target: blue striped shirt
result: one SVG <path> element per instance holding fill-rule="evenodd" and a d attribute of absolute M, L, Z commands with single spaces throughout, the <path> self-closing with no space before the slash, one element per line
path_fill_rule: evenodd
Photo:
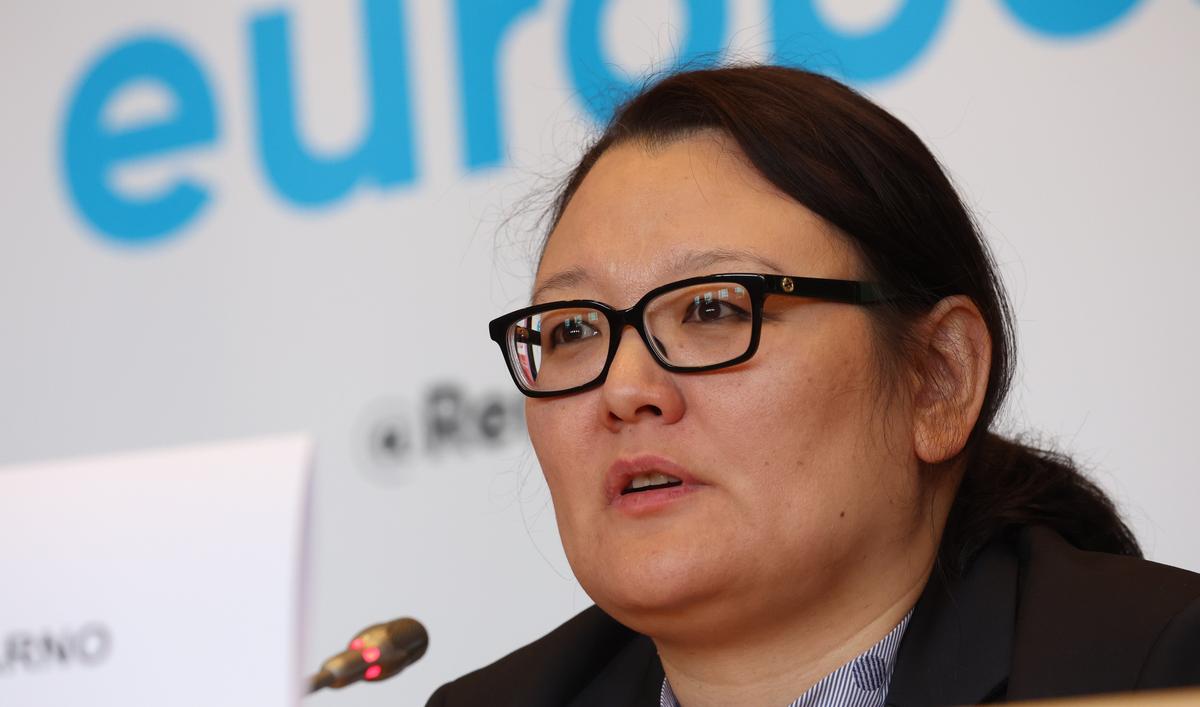
<path fill-rule="evenodd" d="M 788 706 L 791 707 L 880 707 L 884 705 L 895 663 L 896 654 L 902 637 L 912 615 L 911 609 L 897 626 L 876 644 L 815 684 Z M 660 707 L 681 707 L 668 681 L 664 678 L 660 694 Z"/>

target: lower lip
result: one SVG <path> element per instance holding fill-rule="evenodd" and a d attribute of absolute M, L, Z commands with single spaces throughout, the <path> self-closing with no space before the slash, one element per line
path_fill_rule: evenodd
<path fill-rule="evenodd" d="M 627 515 L 639 516 L 660 511 L 678 503 L 699 489 L 701 485 L 689 484 L 684 484 L 677 486 L 616 496 L 610 504 L 613 508 Z"/>

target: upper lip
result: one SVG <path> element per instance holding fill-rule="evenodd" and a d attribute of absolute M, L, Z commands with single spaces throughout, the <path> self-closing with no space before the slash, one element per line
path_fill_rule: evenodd
<path fill-rule="evenodd" d="M 700 482 L 684 467 L 662 456 L 654 454 L 639 454 L 633 456 L 620 458 L 614 461 L 607 471 L 605 489 L 609 503 L 619 495 L 629 484 L 633 478 L 643 474 L 660 473 L 680 479 L 686 485 Z"/>

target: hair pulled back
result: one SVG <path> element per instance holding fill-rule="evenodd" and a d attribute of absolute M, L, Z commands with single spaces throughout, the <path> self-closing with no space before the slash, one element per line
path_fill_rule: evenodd
<path fill-rule="evenodd" d="M 992 338 L 991 365 L 982 411 L 962 453 L 950 463 L 964 463 L 964 473 L 943 536 L 939 559 L 949 571 L 961 570 L 979 548 L 1002 533 L 1024 525 L 1049 525 L 1080 549 L 1141 556 L 1141 549 L 1109 498 L 1077 469 L 1069 457 L 1003 438 L 991 431 L 1013 377 L 1014 339 L 1011 310 L 990 255 L 969 212 L 933 154 L 907 126 L 856 91 L 826 76 L 798 69 L 773 66 L 741 66 L 680 72 L 651 84 L 623 104 L 565 181 L 550 211 L 551 231 L 591 168 L 608 148 L 631 140 L 656 145 L 709 129 L 731 136 L 752 165 L 777 188 L 840 230 L 859 251 L 871 278 L 898 294 L 892 303 L 871 310 L 893 351 L 887 358 L 895 364 L 912 322 L 945 297 L 964 294 L 976 303 Z"/>

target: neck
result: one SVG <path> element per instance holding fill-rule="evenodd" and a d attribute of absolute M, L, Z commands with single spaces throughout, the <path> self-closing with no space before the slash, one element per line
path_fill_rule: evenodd
<path fill-rule="evenodd" d="M 743 622 L 741 630 L 724 632 L 719 640 L 655 640 L 667 677 L 677 697 L 685 707 L 786 705 L 828 675 L 874 645 L 898 625 L 919 598 L 931 570 L 937 546 L 911 548 L 913 553 L 899 556 L 885 569 L 873 563 L 872 572 L 847 586 L 823 593 L 831 599 L 798 611 L 778 612 L 762 623 Z"/>

